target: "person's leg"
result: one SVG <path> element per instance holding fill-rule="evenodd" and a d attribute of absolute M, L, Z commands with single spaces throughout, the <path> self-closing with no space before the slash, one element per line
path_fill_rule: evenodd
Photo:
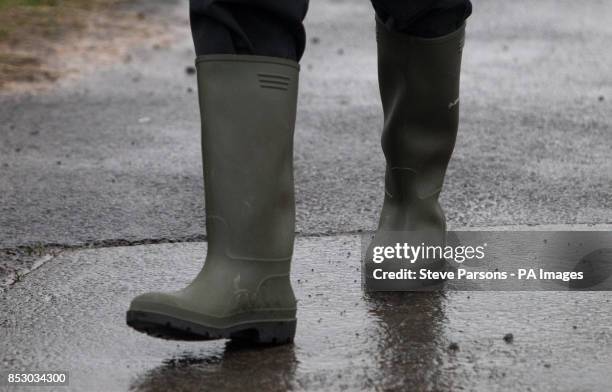
<path fill-rule="evenodd" d="M 197 56 L 198 91 L 202 124 L 202 142 L 208 248 L 203 269 L 185 289 L 169 293 L 156 292 L 143 294 L 134 299 L 127 314 L 127 323 L 139 331 L 162 338 L 197 340 L 224 338 L 241 338 L 263 343 L 285 343 L 293 340 L 296 326 L 296 303 L 289 277 L 295 230 L 295 209 L 293 175 L 293 136 L 297 104 L 298 70 L 297 61 L 303 52 L 304 32 L 301 23 L 307 4 L 306 0 L 293 1 L 259 0 L 226 2 L 206 0 L 191 0 L 192 27 Z"/>
<path fill-rule="evenodd" d="M 379 85 L 384 115 L 384 123 L 381 143 L 387 164 L 385 178 L 385 195 L 377 232 L 373 244 L 392 245 L 401 237 L 407 242 L 418 241 L 412 245 L 419 245 L 422 241 L 434 246 L 445 245 L 446 220 L 438 199 L 442 187 L 447 166 L 453 151 L 458 127 L 459 103 L 459 86 L 462 50 L 465 34 L 465 20 L 471 13 L 470 0 L 372 0 L 377 14 L 377 37 Z M 402 288 L 408 290 L 421 288 L 423 284 L 438 283 L 409 281 Z M 446 268 L 442 259 L 429 262 L 426 267 L 433 270 Z"/>
<path fill-rule="evenodd" d="M 470 0 L 371 0 L 378 20 L 389 30 L 413 36 L 425 38 L 436 38 L 450 33 L 461 27 L 472 13 L 472 5 Z"/>
<path fill-rule="evenodd" d="M 305 34 L 302 22 L 306 14 L 308 6 L 308 0 L 293 0 L 289 1 L 269 0 L 246 0 L 236 1 L 200 0 L 190 0 L 190 14 L 192 34 L 197 55 L 218 54 L 247 54 L 285 58 L 297 61 L 301 58 L 305 45 Z"/>

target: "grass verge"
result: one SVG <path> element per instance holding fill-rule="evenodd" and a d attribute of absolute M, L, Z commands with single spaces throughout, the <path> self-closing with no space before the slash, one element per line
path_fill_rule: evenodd
<path fill-rule="evenodd" d="M 0 90 L 5 90 L 11 87 L 45 85 L 67 74 L 78 72 L 79 59 L 98 53 L 108 57 L 109 52 L 119 52 L 121 45 L 115 41 L 120 38 L 136 39 L 150 36 L 146 16 L 128 5 L 136 0 L 0 0 Z"/>

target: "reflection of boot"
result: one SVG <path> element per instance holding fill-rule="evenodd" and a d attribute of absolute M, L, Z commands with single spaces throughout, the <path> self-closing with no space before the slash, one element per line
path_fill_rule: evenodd
<path fill-rule="evenodd" d="M 371 364 L 369 375 L 379 375 L 376 380 L 376 390 L 389 391 L 438 391 L 453 390 L 448 386 L 453 384 L 445 370 L 446 365 L 443 359 L 443 348 L 448 344 L 444 335 L 445 316 L 444 311 L 446 303 L 443 294 L 438 292 L 428 293 L 395 293 L 371 293 L 365 296 L 365 302 L 369 309 L 369 315 L 373 320 L 374 327 L 370 330 L 371 335 L 376 337 L 376 350 L 372 350 L 369 360 Z"/>
<path fill-rule="evenodd" d="M 465 31 L 464 27 L 448 35 L 431 39 L 420 38 L 388 31 L 381 23 L 377 23 L 379 84 L 384 114 L 384 125 L 381 142 L 386 161 L 385 196 L 378 229 L 373 244 L 392 245 L 388 239 L 396 239 L 400 231 L 410 238 L 410 232 L 417 233 L 418 242 L 405 238 L 412 245 L 420 245 L 422 237 L 428 245 L 444 246 L 446 225 L 444 214 L 438 201 L 448 163 L 454 147 L 458 125 L 460 67 Z M 442 269 L 444 263 L 440 260 L 432 269 Z"/>
<path fill-rule="evenodd" d="M 248 390 L 259 391 L 289 391 L 294 389 L 297 364 L 294 345 L 285 345 L 272 347 L 266 346 L 255 346 L 239 340 L 230 340 L 225 344 L 225 348 L 221 354 L 217 346 L 209 351 L 201 350 L 194 352 L 184 352 L 172 358 L 163 361 L 163 363 L 134 380 L 129 390 L 142 392 L 193 391 L 243 391 L 248 384 Z"/>
<path fill-rule="evenodd" d="M 203 269 L 191 284 L 182 290 L 171 293 L 147 293 L 134 299 L 127 314 L 127 323 L 136 329 L 158 337 L 184 339 L 243 338 L 263 343 L 286 342 L 293 340 L 296 323 L 296 303 L 289 276 L 294 237 L 293 143 L 299 66 L 293 61 L 268 57 L 235 55 L 210 55 L 200 57 L 197 62 L 198 82 L 202 123 L 202 143 L 204 167 L 208 245 L 208 253 Z"/>

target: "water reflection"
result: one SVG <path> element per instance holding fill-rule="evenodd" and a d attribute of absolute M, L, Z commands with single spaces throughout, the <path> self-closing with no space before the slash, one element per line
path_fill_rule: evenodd
<path fill-rule="evenodd" d="M 364 295 L 357 283 L 343 290 L 330 290 L 329 295 L 306 295 L 301 307 L 295 346 L 261 347 L 246 346 L 231 341 L 213 350 L 184 353 L 171 358 L 139 378 L 132 384 L 132 390 L 142 391 L 245 390 L 278 391 L 295 390 L 453 390 L 453 375 L 454 357 L 461 353 L 451 351 L 445 333 L 445 308 L 447 300 L 443 292 L 397 293 L 369 293 Z M 307 292 L 316 292 L 316 288 L 308 287 Z"/>
<path fill-rule="evenodd" d="M 234 341 L 228 341 L 223 352 L 202 354 L 186 352 L 167 360 L 160 366 L 148 372 L 133 383 L 130 390 L 151 392 L 160 391 L 219 391 L 250 390 L 283 391 L 291 390 L 297 364 L 293 345 L 275 346 L 256 346 Z"/>
<path fill-rule="evenodd" d="M 376 293 L 368 293 L 365 299 L 369 309 L 369 314 L 376 320 L 378 332 L 378 343 L 375 356 L 376 386 L 384 390 L 452 390 L 452 381 L 443 374 L 443 367 L 448 351 L 448 343 L 443 335 L 444 313 L 444 304 L 445 300 L 443 292 L 380 292 Z"/>

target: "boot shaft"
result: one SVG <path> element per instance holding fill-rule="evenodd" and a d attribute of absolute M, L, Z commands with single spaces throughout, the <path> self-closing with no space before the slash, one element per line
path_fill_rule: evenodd
<path fill-rule="evenodd" d="M 202 124 L 202 143 L 206 212 L 206 223 L 210 254 L 217 254 L 240 260 L 289 261 L 292 255 L 295 220 L 293 173 L 293 135 L 297 105 L 298 65 L 295 61 L 257 56 L 229 55 L 200 56 L 196 61 Z"/>
<path fill-rule="evenodd" d="M 459 89 L 462 51 L 465 34 L 465 26 L 444 37 L 428 39 L 409 36 L 387 30 L 381 23 L 377 21 L 377 34 L 379 85 L 384 115 L 384 125 L 381 142 L 387 163 L 386 185 L 388 195 L 396 199 L 436 198 L 442 188 L 445 172 L 455 144 L 459 117 Z"/>

